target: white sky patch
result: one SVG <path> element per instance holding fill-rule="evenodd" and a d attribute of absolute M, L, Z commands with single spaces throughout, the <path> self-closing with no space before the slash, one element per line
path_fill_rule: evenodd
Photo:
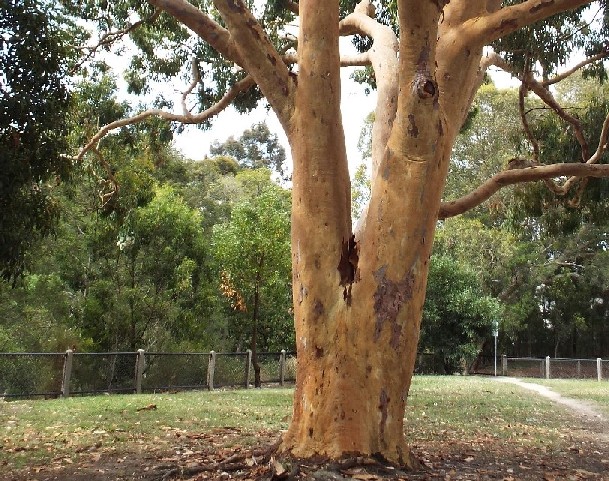
<path fill-rule="evenodd" d="M 232 106 L 214 118 L 212 128 L 206 131 L 199 129 L 194 126 L 186 126 L 183 133 L 175 137 L 174 145 L 185 157 L 197 160 L 204 158 L 209 152 L 209 146 L 215 140 L 222 142 L 230 136 L 237 138 L 247 129 L 251 128 L 254 124 L 265 121 L 272 133 L 277 134 L 286 151 L 289 162 L 291 157 L 287 138 L 274 112 L 261 105 L 251 113 L 244 115 L 239 114 Z M 376 100 L 376 92 L 365 95 L 363 86 L 352 81 L 349 77 L 354 68 L 346 68 L 341 70 L 342 87 L 342 112 L 347 152 L 350 170 L 353 172 L 362 161 L 362 157 L 357 147 L 359 136 L 364 124 L 364 120 L 374 108 Z"/>

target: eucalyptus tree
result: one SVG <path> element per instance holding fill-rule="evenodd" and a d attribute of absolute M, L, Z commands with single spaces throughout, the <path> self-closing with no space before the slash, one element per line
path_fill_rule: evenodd
<path fill-rule="evenodd" d="M 416 354 L 431 248 L 437 220 L 468 211 L 508 184 L 545 179 L 557 195 L 566 193 L 584 177 L 609 176 L 609 168 L 599 163 L 605 151 L 609 120 L 605 119 L 597 150 L 587 149 L 576 123 L 563 112 L 550 87 L 569 73 L 556 73 L 575 47 L 591 56 L 576 68 L 590 67 L 607 55 L 601 41 L 606 35 L 605 3 L 588 0 L 437 0 L 389 2 L 318 0 L 252 2 L 240 0 L 165 0 L 101 2 L 90 0 L 65 7 L 96 21 L 103 38 L 89 47 L 91 51 L 108 39 L 129 34 L 137 50 L 129 77 L 131 90 L 143 92 L 147 80 L 189 75 L 182 96 L 182 113 L 155 108 L 100 128 L 78 155 L 82 159 L 110 130 L 156 116 L 175 122 L 204 124 L 231 102 L 243 112 L 264 96 L 288 136 L 294 168 L 291 233 L 294 311 L 298 360 L 294 415 L 279 450 L 301 458 L 373 455 L 398 464 L 413 464 L 403 435 L 403 416 Z M 523 160 L 500 172 L 462 198 L 441 202 L 454 142 L 488 67 L 494 64 L 511 71 L 522 82 L 521 97 L 533 91 L 572 129 L 582 148 L 576 159 L 551 157 L 549 165 L 534 165 L 542 160 L 526 111 L 521 116 L 531 148 Z M 371 199 L 357 230 L 352 227 L 350 200 L 351 191 L 341 113 L 340 66 L 357 65 L 370 66 L 368 78 L 378 90 L 371 153 Z M 339 37 L 359 34 L 360 55 L 341 53 Z M 603 15 L 601 20 L 585 26 L 582 14 L 593 2 Z M 188 94 L 195 96 L 197 111 L 193 113 Z M 297 39 L 290 29 L 296 20 Z"/>
<path fill-rule="evenodd" d="M 217 141 L 212 143 L 210 147 L 210 154 L 216 156 L 223 155 L 232 157 L 237 160 L 241 167 L 250 169 L 267 168 L 272 170 L 276 173 L 283 179 L 287 179 L 285 149 L 281 144 L 277 135 L 270 131 L 266 123 L 261 122 L 244 131 L 242 135 L 236 140 L 232 135 L 222 143 Z"/>
<path fill-rule="evenodd" d="M 485 293 L 481 282 L 475 271 L 466 265 L 447 256 L 435 255 L 431 259 L 426 302 L 424 308 L 420 344 L 421 349 L 433 353 L 440 362 L 445 373 L 465 372 L 479 352 L 484 342 L 491 334 L 493 321 L 499 319 L 502 309 L 498 300 Z"/>

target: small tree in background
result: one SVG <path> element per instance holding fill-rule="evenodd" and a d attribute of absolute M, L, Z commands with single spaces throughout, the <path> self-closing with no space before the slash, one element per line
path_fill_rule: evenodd
<path fill-rule="evenodd" d="M 430 270 L 419 345 L 422 351 L 433 353 L 440 362 L 445 373 L 465 372 L 480 351 L 483 343 L 491 334 L 493 321 L 501 318 L 501 305 L 496 299 L 484 294 L 480 279 L 473 270 L 446 256 L 434 255 L 430 261 Z"/>
<path fill-rule="evenodd" d="M 289 193 L 267 182 L 266 186 L 255 195 L 235 205 L 228 223 L 215 226 L 213 240 L 216 259 L 220 267 L 220 288 L 232 306 L 234 322 L 229 327 L 235 337 L 245 337 L 252 352 L 252 363 L 254 368 L 256 388 L 261 386 L 260 367 L 257 354 L 259 350 L 278 345 L 280 339 L 287 345 L 292 345 L 290 280 Z M 235 335 L 238 330 L 242 336 Z"/>

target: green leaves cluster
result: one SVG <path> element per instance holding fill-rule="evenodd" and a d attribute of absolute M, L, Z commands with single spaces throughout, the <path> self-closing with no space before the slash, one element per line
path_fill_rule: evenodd
<path fill-rule="evenodd" d="M 255 331 L 257 344 L 260 350 L 279 350 L 293 344 L 291 283 L 290 240 L 290 198 L 288 192 L 268 182 L 258 190 L 255 195 L 249 196 L 234 206 L 229 220 L 214 227 L 213 242 L 214 256 L 220 266 L 223 292 L 234 313 L 230 328 L 238 339 L 250 339 Z"/>
<path fill-rule="evenodd" d="M 484 342 L 491 334 L 492 321 L 500 319 L 502 309 L 498 300 L 485 293 L 474 270 L 463 264 L 445 255 L 433 255 L 430 261 L 430 270 L 419 344 L 422 351 L 434 353 L 442 365 L 446 374 L 464 371 L 480 352 Z"/>
<path fill-rule="evenodd" d="M 71 164 L 65 157 L 67 127 L 65 117 L 70 105 L 70 98 L 65 79 L 68 54 L 65 37 L 55 15 L 51 2 L 26 0 L 1 0 L 0 5 L 0 165 L 0 212 L 0 276 L 15 279 L 25 268 L 25 255 L 35 239 L 52 231 L 56 224 L 59 213 L 57 202 L 52 194 L 56 183 L 69 177 Z"/>

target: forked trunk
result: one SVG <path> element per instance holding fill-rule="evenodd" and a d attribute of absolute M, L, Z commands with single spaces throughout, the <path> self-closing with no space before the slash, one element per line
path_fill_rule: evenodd
<path fill-rule="evenodd" d="M 304 223 L 302 183 L 295 181 L 293 216 L 293 260 L 296 338 L 298 353 L 297 380 L 292 423 L 283 441 L 283 449 L 298 457 L 322 456 L 336 459 L 351 454 L 376 456 L 401 465 L 412 465 L 404 438 L 403 417 L 416 356 L 419 330 L 439 195 L 438 190 L 443 173 L 436 168 L 437 164 L 417 162 L 389 155 L 381 164 L 381 168 L 411 179 L 408 184 L 390 183 L 380 174 L 375 184 L 387 194 L 371 204 L 362 238 L 351 237 L 350 230 L 340 234 L 332 231 L 328 212 L 323 209 L 323 191 L 311 201 L 315 210 L 307 215 L 308 225 Z M 317 163 L 309 157 L 308 165 Z"/>
<path fill-rule="evenodd" d="M 320 456 L 335 459 L 351 455 L 379 457 L 399 465 L 412 465 L 404 437 L 403 418 L 415 360 L 433 236 L 455 128 L 446 124 L 438 107 L 438 87 L 430 67 L 435 47 L 425 39 L 436 38 L 438 9 L 432 2 L 420 8 L 434 13 L 420 17 L 428 20 L 416 27 L 427 32 L 408 44 L 409 54 L 401 57 L 400 85 L 409 85 L 411 94 L 398 96 L 395 120 L 387 115 L 391 134 L 385 137 L 384 155 L 375 161 L 370 205 L 360 231 L 353 235 L 350 216 L 350 187 L 340 109 L 340 84 L 338 53 L 338 9 L 323 18 L 307 15 L 311 9 L 321 8 L 322 0 L 300 2 L 301 26 L 299 41 L 299 83 L 295 98 L 295 111 L 289 136 L 294 164 L 292 222 L 292 245 L 294 308 L 298 360 L 293 419 L 280 449 L 296 457 L 309 458 Z"/>

